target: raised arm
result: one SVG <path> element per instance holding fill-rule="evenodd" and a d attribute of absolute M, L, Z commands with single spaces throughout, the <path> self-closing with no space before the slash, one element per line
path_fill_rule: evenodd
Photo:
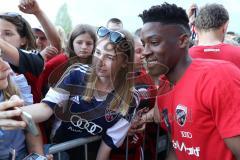
<path fill-rule="evenodd" d="M 30 72 L 36 76 L 37 76 L 42 72 L 44 64 L 44 61 L 40 54 L 33 54 L 30 52 L 22 50 L 19 50 L 7 42 L 0 38 L 0 47 L 1 55 L 2 59 L 10 63 L 13 66 L 11 66 L 14 71 L 14 72 L 18 73 L 23 74 L 26 72 Z"/>
<path fill-rule="evenodd" d="M 51 22 L 45 13 L 39 6 L 36 0 L 20 0 L 19 9 L 23 12 L 28 14 L 32 14 L 35 15 L 38 20 L 43 28 L 46 36 L 52 46 L 53 46 L 59 51 L 61 51 L 61 40 L 59 35 L 53 24 Z"/>
<path fill-rule="evenodd" d="M 19 66 L 19 61 L 20 57 L 17 48 L 12 45 L 0 38 L 0 45 L 1 55 L 3 59 L 15 66 Z"/>
<path fill-rule="evenodd" d="M 39 103 L 35 104 L 27 106 L 21 107 L 22 110 L 27 112 L 32 115 L 33 120 L 37 123 L 45 121 L 50 118 L 50 117 L 53 113 L 53 111 L 47 104 L 43 103 Z"/>

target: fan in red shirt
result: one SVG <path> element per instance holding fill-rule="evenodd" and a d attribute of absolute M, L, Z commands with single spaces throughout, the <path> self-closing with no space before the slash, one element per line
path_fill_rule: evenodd
<path fill-rule="evenodd" d="M 217 4 L 208 4 L 201 8 L 195 20 L 195 29 L 197 34 L 198 40 L 198 42 L 196 46 L 191 47 L 189 51 L 190 55 L 194 58 L 215 59 L 230 61 L 240 68 L 240 47 L 229 44 L 223 43 L 229 20 L 229 16 L 227 11 L 224 7 L 223 5 Z"/>

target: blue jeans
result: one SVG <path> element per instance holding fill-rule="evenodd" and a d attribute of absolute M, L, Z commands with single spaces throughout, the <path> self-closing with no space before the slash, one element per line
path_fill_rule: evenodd
<path fill-rule="evenodd" d="M 16 159 L 14 160 L 23 160 L 25 156 L 26 157 L 27 156 L 27 152 L 26 148 L 24 148 L 22 149 L 16 153 Z M 2 159 L 0 156 L 0 160 L 12 160 L 11 159 L 10 153 L 8 158 L 4 158 Z"/>

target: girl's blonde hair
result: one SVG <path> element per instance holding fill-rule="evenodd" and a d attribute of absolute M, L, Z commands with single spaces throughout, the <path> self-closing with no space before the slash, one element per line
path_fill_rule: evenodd
<path fill-rule="evenodd" d="M 119 52 L 123 53 L 126 57 L 127 65 L 127 67 L 122 67 L 119 71 L 114 80 L 114 95 L 115 97 L 111 100 L 109 108 L 111 110 L 120 112 L 122 115 L 126 115 L 128 111 L 133 96 L 132 95 L 133 80 L 131 77 L 127 77 L 129 73 L 133 73 L 134 50 L 134 41 L 132 36 L 129 32 L 122 30 L 118 31 L 121 32 L 125 37 L 122 41 L 116 44 L 112 44 L 114 47 L 115 53 Z M 89 101 L 93 99 L 93 97 L 96 81 L 97 83 L 97 76 L 95 71 L 97 70 L 93 69 L 91 74 L 89 77 L 86 88 L 83 97 L 84 100 Z"/>
<path fill-rule="evenodd" d="M 3 89 L 3 94 L 4 100 L 9 100 L 12 95 L 16 95 L 20 96 L 20 92 L 18 88 L 13 82 L 10 76 L 9 75 L 7 79 L 8 81 L 8 85 L 6 89 Z"/>

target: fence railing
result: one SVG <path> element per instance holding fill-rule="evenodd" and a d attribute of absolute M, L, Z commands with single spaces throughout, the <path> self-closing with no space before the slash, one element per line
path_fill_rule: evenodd
<path fill-rule="evenodd" d="M 84 151 L 85 156 L 85 160 L 88 160 L 88 154 L 87 147 L 88 143 L 90 143 L 101 139 L 101 137 L 99 136 L 93 136 L 95 137 L 81 138 L 80 138 L 72 140 L 58 144 L 56 144 L 50 147 L 49 150 L 49 154 L 56 154 L 56 152 L 58 156 L 58 160 L 62 160 L 60 154 L 60 152 L 77 147 L 83 145 L 84 145 L 85 153 Z M 163 158 L 159 157 L 158 158 L 158 153 L 162 152 L 166 149 L 167 141 L 166 135 L 159 136 L 159 127 L 157 127 L 158 129 L 157 128 L 156 146 L 156 160 L 161 159 Z M 125 158 L 126 156 L 125 160 L 128 160 L 128 145 L 126 147 Z M 143 141 L 143 145 L 142 146 L 144 152 L 144 142 L 146 141 Z M 142 160 L 144 160 L 144 157 L 142 157 Z M 127 144 L 129 143 L 125 143 Z"/>

